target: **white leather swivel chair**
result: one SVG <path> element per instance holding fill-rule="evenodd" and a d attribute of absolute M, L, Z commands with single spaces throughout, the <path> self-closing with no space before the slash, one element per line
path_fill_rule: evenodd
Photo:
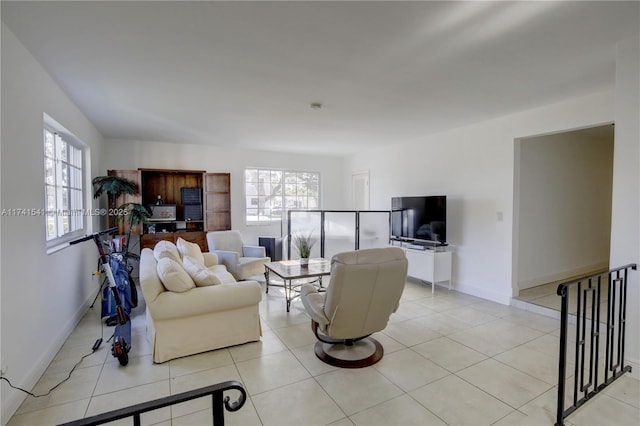
<path fill-rule="evenodd" d="M 263 275 L 265 271 L 264 264 L 271 261 L 266 255 L 265 247 L 259 246 L 250 246 L 244 245 L 241 235 L 239 231 L 230 230 L 228 231 L 211 231 L 207 233 L 208 250 L 218 255 L 219 263 L 224 264 L 229 272 L 234 276 L 236 280 L 244 280 L 257 275 Z"/>
<path fill-rule="evenodd" d="M 330 282 L 325 293 L 320 293 L 314 286 L 307 284 L 301 287 L 301 300 L 312 321 L 312 328 L 319 341 L 315 345 L 315 355 L 324 362 L 338 367 L 357 368 L 369 366 L 379 361 L 383 355 L 383 348 L 378 341 L 368 336 L 386 328 L 390 315 L 397 310 L 407 276 L 407 261 L 403 251 L 396 247 L 387 247 L 345 252 L 333 256 Z"/>

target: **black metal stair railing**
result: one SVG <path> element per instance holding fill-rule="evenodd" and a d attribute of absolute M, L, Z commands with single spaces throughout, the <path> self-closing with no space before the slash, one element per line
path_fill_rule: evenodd
<path fill-rule="evenodd" d="M 124 418 L 133 417 L 133 422 L 134 426 L 140 426 L 140 414 L 194 399 L 211 395 L 212 399 L 213 423 L 214 426 L 224 426 L 224 413 L 223 406 L 228 411 L 232 412 L 240 409 L 244 404 L 246 400 L 246 392 L 242 384 L 236 381 L 228 381 L 154 400 L 141 403 L 127 407 L 66 423 L 58 426 L 80 426 L 97 425 L 107 423 Z M 241 393 L 237 400 L 230 402 L 230 396 L 223 397 L 223 391 L 236 390 Z"/>
<path fill-rule="evenodd" d="M 564 419 L 623 374 L 631 371 L 631 366 L 624 364 L 626 322 L 627 290 L 629 271 L 638 269 L 636 264 L 630 264 L 559 285 L 556 293 L 562 297 L 561 304 L 560 345 L 556 426 L 564 425 Z M 575 337 L 572 397 L 570 406 L 565 409 L 565 401 L 567 389 L 567 353 L 569 349 L 568 338 L 570 319 L 575 333 Z M 570 303 L 575 299 L 575 315 L 570 312 Z M 606 336 L 602 343 L 601 334 Z M 605 313 L 601 312 L 601 308 L 606 309 Z M 603 353 L 601 344 L 604 344 Z"/>

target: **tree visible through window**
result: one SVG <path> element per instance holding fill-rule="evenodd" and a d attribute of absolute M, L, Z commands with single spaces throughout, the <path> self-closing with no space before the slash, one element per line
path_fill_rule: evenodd
<path fill-rule="evenodd" d="M 47 241 L 51 241 L 84 228 L 83 193 L 83 171 L 82 150 L 68 142 L 60 135 L 46 128 L 44 129 L 45 197 L 46 231 Z"/>
<path fill-rule="evenodd" d="M 256 223 L 283 220 L 288 209 L 315 209 L 320 208 L 320 198 L 319 194 L 320 184 L 320 174 L 316 172 L 290 171 L 252 168 L 245 171 L 246 219 L 248 223 Z"/>

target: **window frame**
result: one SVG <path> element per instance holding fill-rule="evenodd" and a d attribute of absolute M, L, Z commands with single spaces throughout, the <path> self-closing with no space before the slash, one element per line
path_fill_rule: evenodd
<path fill-rule="evenodd" d="M 45 115 L 45 119 L 43 127 L 44 205 L 43 211 L 45 240 L 48 253 L 54 252 L 63 247 L 70 241 L 78 237 L 85 235 L 88 224 L 85 206 L 87 202 L 86 173 L 87 162 L 86 158 L 87 146 L 56 122 Z M 47 133 L 53 135 L 53 152 L 48 151 Z M 49 201 L 49 195 L 53 195 L 55 207 L 51 208 Z M 50 234 L 50 224 L 53 219 L 54 235 Z M 50 169 L 48 162 L 53 162 L 53 173 L 47 173 Z M 69 229 L 64 231 L 65 221 Z"/>
<path fill-rule="evenodd" d="M 321 208 L 321 173 L 317 171 L 273 168 L 261 167 L 246 167 L 244 173 L 244 196 L 245 224 L 249 226 L 269 225 L 278 222 L 282 222 L 286 221 L 287 213 L 288 209 L 304 209 L 305 207 L 296 206 L 292 207 L 287 206 L 287 198 L 294 198 L 298 201 L 303 198 L 307 200 L 302 204 L 308 205 L 310 200 L 316 200 L 318 206 L 306 207 L 310 209 L 317 209 Z M 279 185 L 279 193 L 276 195 L 279 200 L 273 208 L 280 209 L 280 214 L 276 217 L 272 214 L 269 216 L 260 216 L 260 210 L 268 207 L 261 207 L 260 197 L 268 197 L 273 193 L 274 187 L 270 187 L 269 194 L 249 194 L 249 184 L 260 184 L 260 179 L 258 176 L 258 182 L 248 179 L 248 174 L 252 172 L 257 176 L 269 174 L 270 181 L 262 184 L 273 183 L 272 179 L 274 175 L 281 174 Z M 299 194 L 292 195 L 287 193 L 287 185 L 292 185 L 297 187 L 299 185 L 298 174 L 309 174 L 317 181 L 316 194 L 307 194 L 303 195 Z M 287 183 L 287 176 L 292 174 L 296 175 L 296 181 L 292 183 Z M 257 198 L 258 207 L 252 208 L 248 200 Z M 266 217 L 262 220 L 249 219 L 252 217 Z M 256 210 L 256 215 L 249 214 L 251 210 Z"/>

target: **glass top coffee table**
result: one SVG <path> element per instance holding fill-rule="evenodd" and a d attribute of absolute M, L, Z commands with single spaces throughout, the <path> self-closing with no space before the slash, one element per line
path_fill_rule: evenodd
<path fill-rule="evenodd" d="M 286 304 L 287 313 L 289 312 L 292 299 L 298 296 L 301 283 L 295 285 L 292 281 L 313 278 L 317 278 L 321 288 L 322 286 L 322 277 L 330 275 L 331 269 L 331 261 L 321 258 L 311 258 L 307 266 L 302 266 L 299 260 L 290 260 L 271 262 L 265 263 L 266 293 L 269 291 L 269 285 L 283 287 L 285 292 Z M 270 282 L 270 276 L 271 272 L 283 280 L 283 284 L 278 284 Z"/>

